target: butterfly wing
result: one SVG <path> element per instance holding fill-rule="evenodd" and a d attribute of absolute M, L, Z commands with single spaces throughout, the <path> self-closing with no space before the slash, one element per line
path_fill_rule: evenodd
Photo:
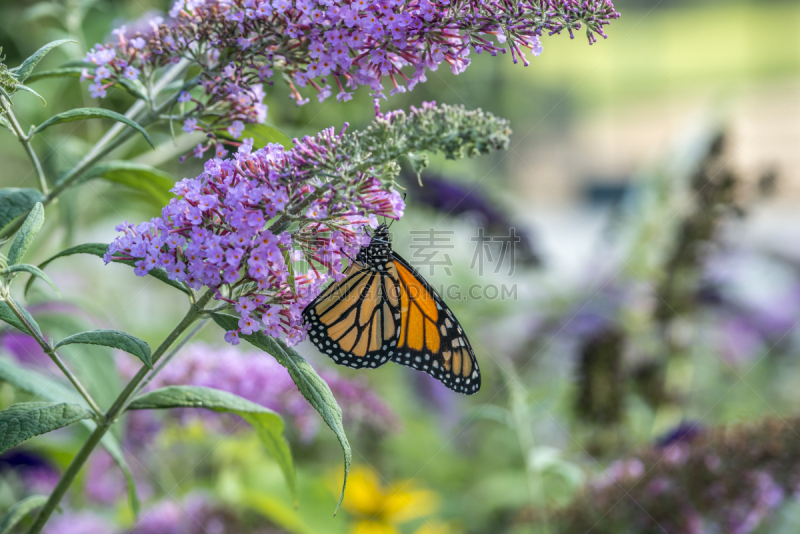
<path fill-rule="evenodd" d="M 306 323 L 310 325 L 309 336 L 318 349 L 329 356 L 338 364 L 355 368 L 380 367 L 389 360 L 391 352 L 397 343 L 399 310 L 397 298 L 391 299 L 386 287 L 395 285 L 383 272 L 354 263 L 345 271 L 346 278 L 329 286 L 303 312 Z"/>
<path fill-rule="evenodd" d="M 387 275 L 396 286 L 395 292 L 400 315 L 400 324 L 396 350 L 389 352 L 391 359 L 396 362 L 426 372 L 454 391 L 470 395 L 477 392 L 481 384 L 480 370 L 473 350 L 462 328 L 452 312 L 436 292 L 417 271 L 393 251 Z"/>

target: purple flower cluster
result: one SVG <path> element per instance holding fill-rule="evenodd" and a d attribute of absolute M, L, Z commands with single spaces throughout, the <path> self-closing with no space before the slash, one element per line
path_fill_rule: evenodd
<path fill-rule="evenodd" d="M 64 513 L 57 515 L 47 523 L 42 532 L 45 534 L 116 534 L 121 530 L 107 519 L 88 511 L 77 511 L 67 510 Z"/>
<path fill-rule="evenodd" d="M 642 451 L 636 456 L 614 462 L 596 482 L 591 483 L 563 513 L 560 531 L 610 533 L 629 532 L 679 532 L 684 533 L 723 532 L 737 534 L 750 534 L 764 529 L 781 505 L 800 496 L 800 472 L 797 468 L 800 440 L 797 433 L 800 419 L 766 418 L 758 423 L 696 432 L 696 427 L 681 427 L 668 444 Z"/>
<path fill-rule="evenodd" d="M 313 138 L 306 137 L 288 152 L 276 143 L 252 152 L 250 144 L 243 144 L 234 158 L 208 160 L 203 173 L 196 178 L 181 180 L 172 191 L 177 195 L 162 211 L 162 217 L 136 225 L 124 223 L 116 227 L 122 234 L 109 247 L 104 260 L 136 260 L 136 275 L 144 276 L 154 269 L 163 269 L 171 280 L 178 281 L 195 290 L 205 286 L 215 291 L 215 298 L 228 303 L 240 315 L 239 328 L 226 333 L 226 341 L 237 345 L 240 333 L 248 335 L 260 330 L 274 337 L 285 336 L 287 344 L 295 345 L 305 338 L 301 310 L 318 294 L 321 285 L 331 276 L 341 277 L 343 256 L 353 257 L 370 240 L 363 227 L 377 223 L 377 216 L 400 218 L 404 209 L 403 199 L 395 190 L 385 188 L 373 172 L 354 172 L 345 180 L 324 181 L 312 177 L 330 167 L 334 173 L 346 166 L 338 149 L 345 129 L 338 136 L 329 128 Z"/>
<path fill-rule="evenodd" d="M 186 58 L 203 69 L 198 82 L 203 95 L 183 91 L 178 101 L 196 106 L 184 114 L 183 128 L 187 131 L 201 129 L 213 139 L 204 149 L 216 144 L 218 155 L 225 150 L 215 135 L 226 131 L 231 137 L 238 138 L 245 122 L 263 122 L 266 116 L 262 84 L 282 71 L 298 104 L 306 103 L 297 88 L 312 86 L 321 102 L 335 92 L 339 101 L 351 100 L 354 88 L 364 84 L 381 94 L 387 81 L 391 84 L 391 93 L 403 92 L 424 81 L 426 69 L 435 70 L 444 62 L 458 75 L 470 64 L 469 53 L 511 53 L 514 61 L 528 65 L 523 49 L 529 49 L 536 57 L 543 51 L 539 36 L 577 30 L 585 25 L 590 43 L 603 34 L 603 26 L 619 16 L 610 0 L 528 0 L 520 2 L 473 0 L 458 2 L 445 0 L 178 0 L 170 12 L 170 20 L 152 19 L 149 30 L 128 36 L 124 27 L 116 31 L 117 42 L 96 46 L 85 57 L 94 70 L 85 69 L 82 78 L 93 80 L 89 88 L 93 97 L 103 97 L 113 84 L 136 85 L 159 68 Z"/>
<path fill-rule="evenodd" d="M 269 408 L 286 417 L 290 417 L 302 440 L 309 441 L 316 433 L 320 420 L 315 411 L 299 391 L 285 368 L 272 358 L 261 352 L 244 352 L 232 347 L 221 348 L 200 344 L 194 344 L 189 347 L 157 376 L 150 385 L 150 389 L 175 385 L 191 385 L 209 387 L 229 392 Z M 381 434 L 394 430 L 398 424 L 398 418 L 383 400 L 361 381 L 345 378 L 332 371 L 322 371 L 321 376 L 328 384 L 343 412 L 346 424 L 359 426 Z M 222 420 L 218 414 L 187 410 L 170 410 L 170 416 L 176 416 L 182 421 L 200 416 L 209 424 L 219 424 Z M 136 417 L 152 417 L 151 412 L 130 413 L 130 424 L 141 430 L 145 425 Z M 123 374 L 132 375 L 139 369 L 132 365 L 123 369 Z M 129 427 L 128 435 L 141 442 L 151 441 L 145 436 L 139 435 L 133 436 Z"/>
<path fill-rule="evenodd" d="M 142 514 L 140 519 L 134 527 L 130 530 L 128 534 L 203 534 L 231 532 L 241 531 L 232 525 L 235 521 L 231 515 L 202 494 L 196 493 L 190 493 L 178 501 L 171 498 L 166 498 Z"/>

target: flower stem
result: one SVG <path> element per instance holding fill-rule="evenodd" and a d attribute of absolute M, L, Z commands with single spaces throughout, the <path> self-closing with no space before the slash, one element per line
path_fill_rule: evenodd
<path fill-rule="evenodd" d="M 29 335 L 34 338 L 43 350 L 59 368 L 85 400 L 94 413 L 96 419 L 102 422 L 103 412 L 83 385 L 58 356 L 53 348 L 44 338 L 36 327 L 32 325 L 26 316 L 22 312 L 16 302 L 10 296 L 4 299 L 6 303 L 18 319 L 21 321 L 28 331 Z"/>
<path fill-rule="evenodd" d="M 53 512 L 57 507 L 95 447 L 100 443 L 106 433 L 122 414 L 131 400 L 139 385 L 148 374 L 148 369 L 145 365 L 140 370 L 126 386 L 106 413 L 103 421 L 98 425 L 73 459 L 45 504 L 37 515 L 27 534 L 39 534 Z M 208 290 L 189 310 L 181 321 L 152 354 L 153 364 L 157 363 L 179 337 L 199 316 L 203 308 L 213 295 L 213 291 Z"/>
<path fill-rule="evenodd" d="M 210 321 L 208 318 L 203 320 L 199 323 L 178 343 L 174 347 L 167 355 L 163 357 L 158 365 L 154 367 L 153 371 L 147 376 L 135 390 L 134 395 L 135 396 L 143 390 L 152 380 L 172 359 L 185 345 L 186 343 L 202 330 Z"/>
<path fill-rule="evenodd" d="M 31 138 L 25 134 L 21 126 L 17 120 L 11 108 L 10 102 L 4 97 L 0 96 L 0 105 L 3 111 L 7 116 L 9 124 L 26 151 L 36 171 L 41 191 L 46 195 L 49 191 L 48 186 L 44 172 L 40 162 L 30 142 Z"/>

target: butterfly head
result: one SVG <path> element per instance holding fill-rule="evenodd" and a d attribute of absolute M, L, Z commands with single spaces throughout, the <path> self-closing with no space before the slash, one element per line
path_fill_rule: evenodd
<path fill-rule="evenodd" d="M 388 243 L 390 242 L 389 235 L 389 227 L 385 224 L 380 224 L 372 233 L 372 242 L 383 242 Z"/>
<path fill-rule="evenodd" d="M 370 245 L 362 249 L 356 257 L 356 262 L 376 270 L 385 270 L 385 265 L 391 254 L 391 242 L 387 225 L 382 224 L 372 231 Z"/>

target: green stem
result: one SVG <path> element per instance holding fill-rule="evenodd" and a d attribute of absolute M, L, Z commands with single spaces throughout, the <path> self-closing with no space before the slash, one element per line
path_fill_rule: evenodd
<path fill-rule="evenodd" d="M 186 344 L 191 339 L 201 331 L 211 320 L 207 318 L 198 323 L 181 341 L 174 346 L 167 355 L 163 357 L 159 363 L 154 369 L 141 383 L 136 389 L 133 396 L 138 395 L 152 380 L 172 359 Z"/>
<path fill-rule="evenodd" d="M 21 321 L 28 331 L 29 335 L 34 338 L 43 350 L 59 368 L 85 400 L 89 406 L 94 412 L 96 418 L 102 420 L 103 411 L 99 407 L 90 394 L 75 375 L 74 375 L 59 357 L 51 346 L 43 337 L 37 328 L 31 324 L 27 317 L 22 312 L 14 300 L 10 296 L 4 300 L 17 318 Z"/>
<path fill-rule="evenodd" d="M 140 370 L 126 386 L 106 413 L 104 420 L 92 433 L 89 438 L 73 459 L 45 504 L 37 515 L 32 525 L 27 534 L 39 534 L 50 517 L 73 482 L 93 450 L 100 442 L 106 433 L 121 415 L 131 400 L 139 385 L 146 377 L 148 373 L 147 367 L 143 366 Z M 181 321 L 153 353 L 152 358 L 155 365 L 171 346 L 181 335 L 200 315 L 203 308 L 213 296 L 213 291 L 208 290 L 189 310 Z"/>
<path fill-rule="evenodd" d="M 29 136 L 25 134 L 21 126 L 17 120 L 11 108 L 10 102 L 4 97 L 0 97 L 0 105 L 2 105 L 3 110 L 8 118 L 9 124 L 26 151 L 33 164 L 36 171 L 42 193 L 48 195 L 48 186 L 44 172 L 40 162 L 31 144 Z"/>

